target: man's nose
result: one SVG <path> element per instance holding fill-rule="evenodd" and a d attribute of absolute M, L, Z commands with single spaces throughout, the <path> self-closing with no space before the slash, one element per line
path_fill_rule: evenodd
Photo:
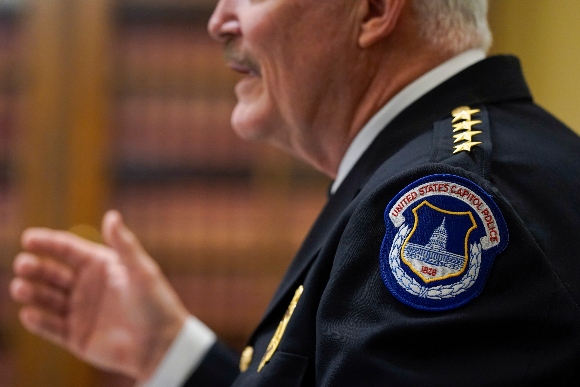
<path fill-rule="evenodd" d="M 220 0 L 213 12 L 208 24 L 208 32 L 212 38 L 218 41 L 223 42 L 234 36 L 239 35 L 241 31 L 236 12 L 236 4 L 239 0 Z"/>

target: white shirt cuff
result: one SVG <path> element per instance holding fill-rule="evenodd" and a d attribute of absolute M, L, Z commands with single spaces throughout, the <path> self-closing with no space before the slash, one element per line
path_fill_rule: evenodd
<path fill-rule="evenodd" d="M 195 371 L 201 363 L 205 356 L 216 340 L 216 334 L 194 316 L 190 316 L 185 323 L 158 367 L 155 371 L 151 379 L 144 383 L 138 385 L 141 387 L 177 387 L 182 385 L 186 381 L 187 377 Z"/>

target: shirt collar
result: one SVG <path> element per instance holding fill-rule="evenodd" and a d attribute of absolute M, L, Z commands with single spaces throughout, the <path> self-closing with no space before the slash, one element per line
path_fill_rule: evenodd
<path fill-rule="evenodd" d="M 339 166 L 336 178 L 331 187 L 330 192 L 331 194 L 335 192 L 362 155 L 381 131 L 400 113 L 419 98 L 445 81 L 468 67 L 485 58 L 485 51 L 478 49 L 474 49 L 463 52 L 426 73 L 408 85 L 384 105 L 367 123 L 356 136 L 347 150 Z"/>

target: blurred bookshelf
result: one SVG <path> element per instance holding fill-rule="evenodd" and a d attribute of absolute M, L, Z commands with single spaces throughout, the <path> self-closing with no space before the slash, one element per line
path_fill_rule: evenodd
<path fill-rule="evenodd" d="M 68 229 L 83 224 L 98 230 L 101 215 L 108 208 L 118 208 L 150 254 L 155 258 L 191 312 L 210 326 L 232 348 L 240 350 L 261 316 L 287 266 L 326 199 L 327 179 L 278 151 L 238 139 L 230 128 L 230 113 L 236 102 L 233 89 L 238 76 L 224 64 L 221 47 L 208 37 L 206 26 L 216 0 L 0 0 L 0 286 L 6 290 L 12 274 L 11 263 L 19 248 L 19 236 L 25 226 L 44 226 Z M 5 294 L 0 300 L 0 385 L 21 386 L 51 385 L 68 386 L 134 386 L 134 382 L 125 377 L 89 368 L 57 348 L 25 332 L 17 321 L 17 308 Z"/>
<path fill-rule="evenodd" d="M 190 309 L 234 347 L 240 349 L 252 328 L 258 321 L 278 281 L 324 201 L 327 181 L 282 155 L 238 139 L 230 127 L 230 113 L 235 103 L 233 89 L 237 76 L 225 66 L 220 46 L 208 37 L 206 25 L 214 6 L 215 1 L 154 1 L 118 0 L 114 14 L 113 68 L 115 97 L 112 128 L 113 162 L 112 206 L 118 208 L 175 285 Z"/>
<path fill-rule="evenodd" d="M 233 89 L 238 76 L 224 64 L 221 47 L 208 36 L 206 26 L 216 1 L 189 1 L 117 0 L 113 9 L 112 68 L 113 95 L 111 122 L 111 184 L 110 207 L 119 209 L 151 255 L 157 260 L 191 312 L 207 324 L 234 349 L 241 350 L 252 330 L 258 322 L 287 266 L 326 199 L 327 179 L 288 157 L 261 144 L 246 143 L 235 136 L 230 126 L 230 114 L 235 102 Z M 119 379 L 107 379 L 108 386 L 120 383 Z"/>

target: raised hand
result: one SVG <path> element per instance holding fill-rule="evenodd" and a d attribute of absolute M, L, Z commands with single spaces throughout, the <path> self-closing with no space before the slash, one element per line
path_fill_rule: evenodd
<path fill-rule="evenodd" d="M 135 236 L 125 226 L 119 213 L 111 210 L 103 219 L 102 232 L 105 245 L 90 242 L 67 232 L 40 228 L 27 229 L 22 236 L 23 251 L 14 260 L 15 277 L 9 286 L 13 299 L 23 304 L 19 316 L 22 323 L 28 330 L 65 348 L 80 358 L 100 368 L 123 373 L 139 380 L 145 380 L 151 375 L 181 328 L 189 314 L 155 263 L 144 250 Z"/>

